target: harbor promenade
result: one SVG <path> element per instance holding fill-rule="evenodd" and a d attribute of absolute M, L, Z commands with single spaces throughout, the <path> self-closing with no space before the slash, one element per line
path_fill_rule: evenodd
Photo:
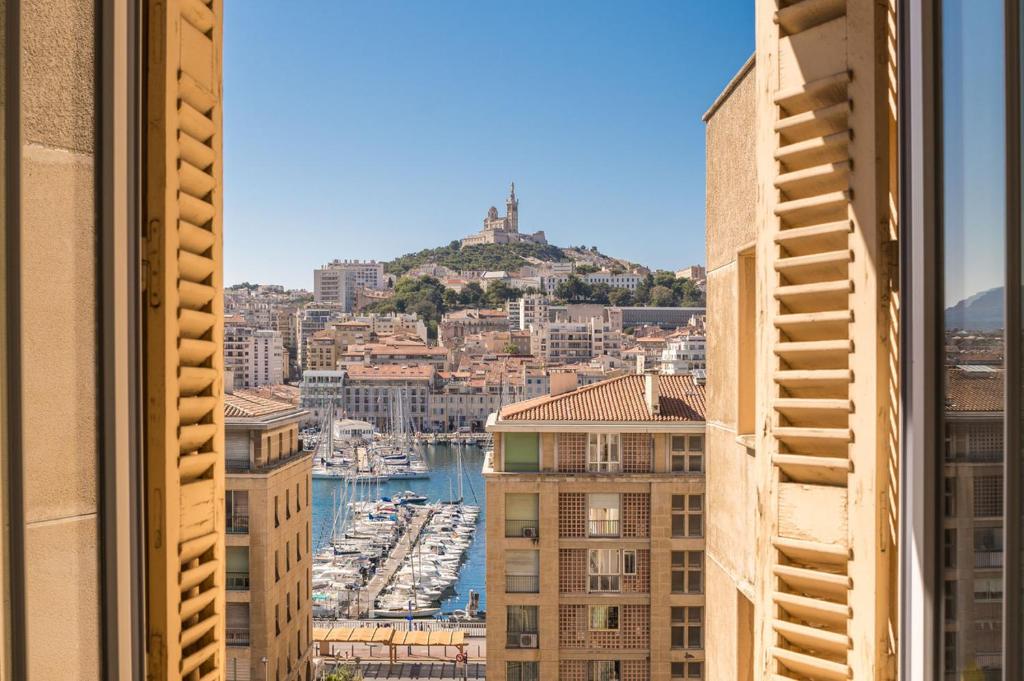
<path fill-rule="evenodd" d="M 391 581 L 412 549 L 416 546 L 423 529 L 433 513 L 431 507 L 419 506 L 413 506 L 413 517 L 404 535 L 381 568 L 376 573 L 359 595 L 359 601 L 357 607 L 358 617 L 368 617 L 380 593 Z"/>

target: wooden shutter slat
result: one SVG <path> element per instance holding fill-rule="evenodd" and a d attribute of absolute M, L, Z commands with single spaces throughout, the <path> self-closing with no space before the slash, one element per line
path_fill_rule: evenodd
<path fill-rule="evenodd" d="M 179 310 L 179 321 L 181 329 L 181 335 L 185 337 L 200 338 L 210 331 L 216 321 L 215 317 L 211 314 L 185 308 Z"/>
<path fill-rule="evenodd" d="M 214 218 L 215 210 L 214 206 L 210 203 L 185 193 L 179 193 L 179 209 L 181 217 L 186 220 L 195 224 L 202 225 L 207 223 Z"/>
<path fill-rule="evenodd" d="M 210 303 L 215 293 L 213 287 L 184 279 L 179 282 L 179 293 L 182 304 L 186 307 L 193 309 L 198 309 L 203 307 Z"/>
<path fill-rule="evenodd" d="M 192 561 L 216 546 L 219 537 L 215 532 L 211 534 L 181 542 L 179 549 L 179 557 L 182 564 Z"/>
<path fill-rule="evenodd" d="M 215 23 L 215 18 L 213 13 L 206 3 L 201 0 L 183 0 L 181 9 L 182 17 L 199 30 L 205 33 L 211 30 Z"/>
<path fill-rule="evenodd" d="M 183 423 L 193 423 L 198 421 L 211 412 L 216 405 L 217 401 L 215 397 L 200 396 L 196 397 L 183 397 L 178 400 L 179 407 L 180 421 Z"/>
<path fill-rule="evenodd" d="M 217 104 L 217 99 L 205 89 L 192 77 L 188 73 L 182 72 L 179 77 L 178 83 L 179 91 L 179 95 L 183 101 L 187 103 L 202 114 L 208 114 Z"/>
<path fill-rule="evenodd" d="M 220 641 L 214 641 L 201 648 L 196 652 L 183 659 L 181 667 L 181 675 L 185 676 L 195 671 L 218 651 L 221 645 Z"/>
<path fill-rule="evenodd" d="M 180 615 L 182 620 L 187 620 L 198 614 L 205 608 L 214 602 L 216 595 L 216 589 L 208 589 L 195 596 L 183 600 L 181 604 Z"/>
<path fill-rule="evenodd" d="M 179 222 L 179 245 L 182 250 L 198 255 L 209 257 L 208 252 L 214 244 L 214 234 L 207 229 L 197 226 L 183 220 Z"/>
<path fill-rule="evenodd" d="M 201 620 L 196 624 L 183 630 L 180 641 L 182 646 L 188 646 L 200 640 L 206 634 L 212 631 L 221 618 L 215 615 Z"/>
<path fill-rule="evenodd" d="M 180 369 L 179 388 L 183 395 L 190 396 L 196 395 L 211 388 L 220 374 L 216 370 L 200 367 L 183 367 Z"/>
<path fill-rule="evenodd" d="M 196 478 L 207 473 L 216 463 L 219 455 L 215 452 L 202 453 L 195 454 L 181 458 L 179 462 L 179 469 L 182 480 L 187 480 Z"/>
<path fill-rule="evenodd" d="M 181 571 L 180 584 L 180 591 L 188 591 L 195 588 L 212 576 L 217 570 L 219 564 L 211 561 L 203 564 L 198 567 Z"/>
<path fill-rule="evenodd" d="M 180 157 L 200 169 L 205 171 L 213 164 L 216 156 L 214 150 L 203 142 L 182 131 L 178 135 Z"/>
<path fill-rule="evenodd" d="M 203 282 L 209 277 L 216 265 L 211 259 L 200 255 L 196 255 L 183 250 L 179 256 L 180 275 L 186 280 L 194 282 Z"/>
<path fill-rule="evenodd" d="M 194 166 L 186 160 L 183 159 L 179 161 L 179 180 L 182 190 L 195 197 L 200 198 L 205 197 L 214 187 L 215 183 L 214 178 L 204 171 Z"/>
<path fill-rule="evenodd" d="M 194 424 L 181 427 L 179 437 L 180 445 L 180 449 L 183 453 L 197 450 L 210 441 L 217 431 L 217 424 L 210 423 L 208 424 Z"/>
<path fill-rule="evenodd" d="M 181 130 L 196 140 L 204 142 L 210 139 L 214 134 L 215 130 L 213 122 L 204 114 L 200 112 L 187 103 L 183 101 L 179 104 L 178 114 L 179 116 L 179 123 Z"/>

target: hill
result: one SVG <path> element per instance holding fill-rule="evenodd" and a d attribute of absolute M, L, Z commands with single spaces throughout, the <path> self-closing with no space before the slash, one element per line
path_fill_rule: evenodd
<path fill-rule="evenodd" d="M 428 264 L 444 266 L 456 271 L 473 270 L 493 271 L 498 270 L 517 270 L 533 261 L 559 262 L 569 260 L 565 252 L 557 246 L 529 243 L 473 245 L 462 248 L 459 241 L 453 241 L 446 246 L 421 251 L 404 255 L 385 263 L 385 271 L 391 274 L 403 275 L 413 268 Z"/>
<path fill-rule="evenodd" d="M 1004 292 L 1002 286 L 978 293 L 958 302 L 945 310 L 945 325 L 947 329 L 963 329 L 981 331 L 991 331 L 1000 329 L 1004 327 Z"/>

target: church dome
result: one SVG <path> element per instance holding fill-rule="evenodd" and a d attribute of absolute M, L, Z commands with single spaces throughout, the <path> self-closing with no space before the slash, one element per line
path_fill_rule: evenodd
<path fill-rule="evenodd" d="M 489 218 L 497 218 L 498 216 L 498 212 L 496 208 L 497 207 L 492 206 L 488 211 L 487 216 Z"/>

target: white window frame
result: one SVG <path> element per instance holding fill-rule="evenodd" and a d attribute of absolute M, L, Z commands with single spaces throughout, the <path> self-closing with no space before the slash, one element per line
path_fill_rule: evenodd
<path fill-rule="evenodd" d="M 587 460 L 586 467 L 588 472 L 622 472 L 622 450 L 621 435 L 617 433 L 589 433 L 587 441 Z"/>
<path fill-rule="evenodd" d="M 587 537 L 616 537 L 621 536 L 622 526 L 622 504 L 621 495 L 615 494 L 588 494 L 587 499 Z M 594 497 L 603 497 L 605 496 L 609 497 L 614 496 L 618 501 L 614 507 L 608 506 L 595 506 L 591 503 Z M 615 532 L 592 532 L 593 522 L 602 523 L 615 523 Z M 606 513 L 604 518 L 596 518 L 592 517 L 592 511 L 602 510 L 607 511 L 614 510 L 614 513 Z"/>
<path fill-rule="evenodd" d="M 589 660 L 587 668 L 587 681 L 619 681 L 621 678 L 621 662 L 617 660 Z M 594 668 L 599 665 L 606 665 L 611 669 L 604 669 Z"/>
<path fill-rule="evenodd" d="M 622 553 L 617 549 L 589 549 L 587 565 L 588 575 L 588 593 L 615 593 L 621 591 Z"/>

